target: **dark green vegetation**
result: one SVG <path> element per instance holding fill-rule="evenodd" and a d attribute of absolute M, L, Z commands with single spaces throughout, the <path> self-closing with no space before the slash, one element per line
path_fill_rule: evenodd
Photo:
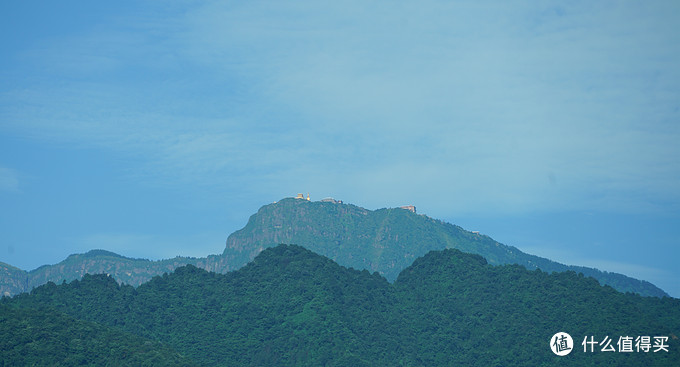
<path fill-rule="evenodd" d="M 285 199 L 273 204 L 264 206 L 250 218 L 245 227 L 229 236 L 223 254 L 200 258 L 179 257 L 158 261 L 126 258 L 106 251 L 97 250 L 79 255 L 73 255 L 57 265 L 44 266 L 27 273 L 0 262 L 0 295 L 21 293 L 50 281 L 58 283 L 79 279 L 86 273 L 109 273 L 119 282 L 136 286 L 148 281 L 152 276 L 172 271 L 177 267 L 189 264 L 222 274 L 240 268 L 250 261 L 263 249 L 282 243 L 298 244 L 330 258 L 344 266 L 378 272 L 393 282 L 399 273 L 416 259 L 430 251 L 451 248 L 482 255 L 491 264 L 519 264 L 531 270 L 539 268 L 547 272 L 573 271 L 594 277 L 602 284 L 607 284 L 622 292 L 634 292 L 642 295 L 662 297 L 668 294 L 650 283 L 614 273 L 603 272 L 596 269 L 565 265 L 524 253 L 514 247 L 504 245 L 486 236 L 464 230 L 460 227 L 401 209 L 383 209 L 372 211 L 351 205 L 328 202 L 310 202 L 306 200 Z"/>
<path fill-rule="evenodd" d="M 0 366 L 146 366 L 196 366 L 168 346 L 105 326 L 90 322 L 75 319 L 62 313 L 49 310 L 15 309 L 0 304 Z"/>
<path fill-rule="evenodd" d="M 404 270 L 392 285 L 378 274 L 344 268 L 329 259 L 298 246 L 281 245 L 263 251 L 247 266 L 225 275 L 207 272 L 193 266 L 180 267 L 172 274 L 156 277 L 137 288 L 122 286 L 106 275 L 85 276 L 82 280 L 60 285 L 49 283 L 28 294 L 3 299 L 0 310 L 12 309 L 17 313 L 29 313 L 36 309 L 46 309 L 109 328 L 164 343 L 203 366 L 253 365 L 340 366 L 431 366 L 438 365 L 505 366 L 568 366 L 623 365 L 680 366 L 680 300 L 624 294 L 600 285 L 593 279 L 570 272 L 548 274 L 539 270 L 531 271 L 517 265 L 491 266 L 482 257 L 451 249 L 429 253 Z M 669 352 L 583 353 L 580 343 L 588 334 L 601 339 L 608 335 L 616 341 L 619 336 L 668 336 Z M 557 357 L 549 350 L 549 338 L 558 331 L 569 332 L 575 339 L 575 349 L 568 357 Z M 3 348 L 1 358 L 10 363 L 15 362 Z M 9 339 L 18 344 L 15 336 L 10 334 Z"/>

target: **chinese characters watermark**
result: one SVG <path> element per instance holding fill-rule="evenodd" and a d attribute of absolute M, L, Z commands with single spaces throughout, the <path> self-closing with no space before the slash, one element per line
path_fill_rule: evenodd
<path fill-rule="evenodd" d="M 596 351 L 595 346 L 601 345 L 600 352 L 619 352 L 623 353 L 638 352 L 642 352 L 647 353 L 651 351 L 654 353 L 663 351 L 668 353 L 668 336 L 654 336 L 652 345 L 652 337 L 648 336 L 638 336 L 634 338 L 630 336 L 619 336 L 616 345 L 616 349 L 612 343 L 613 340 L 606 335 L 601 341 L 597 341 L 594 336 L 586 336 L 581 344 L 584 352 L 590 352 L 592 353 Z"/>
<path fill-rule="evenodd" d="M 630 353 L 636 353 L 640 352 L 645 353 L 669 352 L 668 336 L 635 336 L 619 336 L 617 340 L 606 336 L 601 339 L 591 335 L 584 337 L 581 343 L 584 353 L 607 352 Z M 574 348 L 573 339 L 568 333 L 560 332 L 553 335 L 550 340 L 550 347 L 554 354 L 561 356 L 565 356 L 571 353 Z"/>

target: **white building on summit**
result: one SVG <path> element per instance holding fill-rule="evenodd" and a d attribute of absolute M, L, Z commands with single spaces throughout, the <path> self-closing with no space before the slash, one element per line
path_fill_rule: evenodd
<path fill-rule="evenodd" d="M 302 193 L 298 193 L 296 197 L 296 199 L 300 199 L 304 200 L 305 199 L 303 194 Z M 307 193 L 306 201 L 307 199 L 307 201 L 311 201 L 310 198 L 309 193 Z"/>
<path fill-rule="evenodd" d="M 324 202 L 328 202 L 337 204 L 341 204 L 343 203 L 342 200 L 337 200 L 331 197 L 328 197 L 321 200 L 319 201 Z"/>
<path fill-rule="evenodd" d="M 408 210 L 414 213 L 416 213 L 416 207 L 413 205 L 408 205 L 406 206 L 401 206 L 400 209 L 403 209 Z"/>

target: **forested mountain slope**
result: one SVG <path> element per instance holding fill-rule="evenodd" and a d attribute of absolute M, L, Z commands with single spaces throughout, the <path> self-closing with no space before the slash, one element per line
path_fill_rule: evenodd
<path fill-rule="evenodd" d="M 404 270 L 393 284 L 377 274 L 346 268 L 299 246 L 280 245 L 263 251 L 247 266 L 227 274 L 210 273 L 190 265 L 150 281 L 137 288 L 122 286 L 106 275 L 85 276 L 82 280 L 60 285 L 50 283 L 27 294 L 3 299 L 2 305 L 16 310 L 46 308 L 164 343 L 201 365 L 392 366 L 469 365 L 473 366 L 534 365 L 594 366 L 606 364 L 623 365 L 674 366 L 680 364 L 680 300 L 624 294 L 598 284 L 596 280 L 569 272 L 548 274 L 514 265 L 491 266 L 481 256 L 462 253 L 453 249 L 431 252 Z M 664 336 L 668 351 L 620 353 L 599 352 L 584 353 L 580 343 L 587 335 L 601 340 L 608 335 L 616 346 L 617 337 Z M 549 347 L 550 337 L 558 331 L 569 332 L 574 338 L 573 352 L 567 357 L 554 356 Z"/>
<path fill-rule="evenodd" d="M 460 227 L 403 209 L 395 208 L 372 211 L 352 205 L 329 202 L 312 202 L 294 199 L 285 199 L 276 203 L 264 206 L 250 218 L 246 226 L 230 235 L 223 255 L 235 261 L 249 261 L 261 250 L 281 243 L 298 244 L 330 258 L 345 266 L 379 272 L 391 281 L 416 258 L 425 255 L 428 251 L 450 248 L 481 255 L 491 264 L 519 264 L 531 270 L 539 268 L 547 272 L 572 270 L 596 278 L 600 283 L 609 285 L 620 291 L 660 297 L 667 294 L 649 282 L 637 280 L 621 274 L 604 272 L 590 268 L 564 265 L 547 259 L 525 253 L 514 247 L 504 245 L 487 236 L 467 231 Z"/>

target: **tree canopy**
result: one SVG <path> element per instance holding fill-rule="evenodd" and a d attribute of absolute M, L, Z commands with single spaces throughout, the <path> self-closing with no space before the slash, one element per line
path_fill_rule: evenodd
<path fill-rule="evenodd" d="M 298 246 L 281 245 L 264 251 L 242 269 L 225 274 L 212 273 L 190 265 L 179 268 L 173 273 L 155 277 L 137 288 L 121 285 L 107 275 L 87 275 L 82 280 L 58 285 L 51 283 L 37 288 L 31 293 L 3 299 L 2 306 L 7 319 L 17 318 L 16 312 L 47 310 L 107 329 L 123 332 L 170 347 L 202 366 L 244 365 L 347 366 L 395 366 L 465 365 L 478 366 L 535 365 L 563 365 L 578 366 L 614 364 L 661 366 L 680 365 L 680 345 L 676 337 L 680 330 L 680 300 L 624 294 L 602 285 L 595 280 L 573 272 L 551 274 L 514 265 L 493 266 L 480 256 L 451 249 L 429 253 L 404 270 L 393 284 L 378 274 L 343 267 L 331 260 Z M 584 353 L 580 344 L 583 338 L 591 335 L 596 338 L 627 336 L 668 336 L 669 352 Z M 550 337 L 561 330 L 574 336 L 574 352 L 565 357 L 557 357 L 549 348 Z M 21 334 L 11 335 L 7 338 L 20 345 Z M 13 361 L 14 356 L 3 352 L 3 359 Z"/>

